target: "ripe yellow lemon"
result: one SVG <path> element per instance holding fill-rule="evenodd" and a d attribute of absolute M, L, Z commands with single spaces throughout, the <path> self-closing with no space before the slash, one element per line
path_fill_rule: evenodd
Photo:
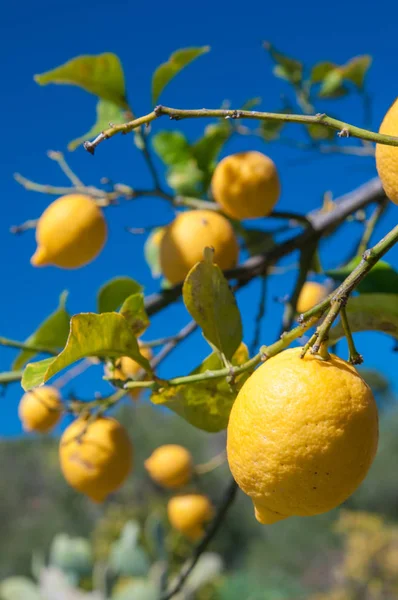
<path fill-rule="evenodd" d="M 36 230 L 37 249 L 31 260 L 32 265 L 37 266 L 53 265 L 69 269 L 81 267 L 92 261 L 101 252 L 107 237 L 107 228 L 105 219 L 101 210 L 93 199 L 86 195 L 76 194 L 71 194 L 59 198 L 49 205 L 39 219 Z"/>
<path fill-rule="evenodd" d="M 253 373 L 243 386 L 232 408 L 227 433 L 227 453 L 230 469 L 238 485 L 253 500 L 257 521 L 268 524 L 293 516 L 308 516 L 326 512 L 342 503 L 354 492 L 366 475 L 376 453 L 378 440 L 378 417 L 376 404 L 370 389 L 352 365 L 333 355 L 326 361 L 307 353 L 304 359 L 300 359 L 301 347 L 287 350 L 268 360 Z"/>
<path fill-rule="evenodd" d="M 57 388 L 50 386 L 42 386 L 34 389 L 25 393 L 22 397 L 19 404 L 18 411 L 19 417 L 25 431 L 34 431 L 42 433 L 50 431 L 57 423 L 61 417 L 62 405 L 60 393 Z"/>
<path fill-rule="evenodd" d="M 327 289 L 322 285 L 316 282 L 308 281 L 303 286 L 298 299 L 296 308 L 298 313 L 303 313 L 309 310 L 314 306 L 320 302 L 325 299 L 328 294 Z"/>
<path fill-rule="evenodd" d="M 203 536 L 205 530 L 203 525 L 212 519 L 214 512 L 213 506 L 210 501 L 206 496 L 198 494 L 190 494 L 172 497 L 169 501 L 167 509 L 169 521 L 174 528 L 182 533 L 188 538 L 193 541 L 197 540 Z"/>
<path fill-rule="evenodd" d="M 134 379 L 141 370 L 142 368 L 134 359 L 125 356 L 115 360 L 115 366 L 112 370 L 106 365 L 104 369 L 104 372 L 107 377 L 110 377 L 124 381 L 128 379 Z M 140 351 L 143 356 L 149 360 L 151 360 L 153 355 L 151 349 L 140 342 L 139 341 Z M 138 388 L 131 390 L 129 393 L 130 397 L 137 400 L 142 393 L 142 389 Z"/>
<path fill-rule="evenodd" d="M 145 467 L 152 479 L 157 483 L 166 488 L 178 488 L 188 483 L 192 477 L 193 465 L 192 457 L 189 451 L 180 445 L 172 444 L 161 446 L 155 450 L 151 456 L 145 462 Z"/>
<path fill-rule="evenodd" d="M 160 261 L 161 269 L 166 279 L 172 284 L 176 284 L 182 282 L 191 268 L 198 262 L 203 259 L 203 251 L 205 247 L 213 247 L 215 251 L 214 261 L 224 270 L 234 267 L 238 260 L 239 249 L 238 242 L 231 224 L 226 218 L 214 211 L 208 210 L 190 210 L 179 214 L 171 224 L 167 227 L 160 244 Z"/>
<path fill-rule="evenodd" d="M 280 194 L 280 182 L 275 164 L 268 156 L 256 151 L 252 151 L 234 154 L 226 157 L 216 166 L 211 183 L 213 197 L 227 215 L 235 219 L 249 219 L 263 217 L 270 214 L 279 198 Z"/>
<path fill-rule="evenodd" d="M 376 144 L 376 167 L 383 187 L 386 194 L 393 203 L 398 204 L 398 147 Z M 398 97 L 387 112 L 380 126 L 379 133 L 394 136 L 398 136 Z"/>
<path fill-rule="evenodd" d="M 108 495 L 120 487 L 124 482 L 131 471 L 133 458 L 133 448 L 126 429 L 115 420 L 107 417 L 101 417 L 91 422 L 84 418 L 79 418 L 68 427 L 63 434 L 60 441 L 59 454 L 61 469 L 66 480 L 73 488 L 89 497 L 96 502 L 103 502 Z"/>

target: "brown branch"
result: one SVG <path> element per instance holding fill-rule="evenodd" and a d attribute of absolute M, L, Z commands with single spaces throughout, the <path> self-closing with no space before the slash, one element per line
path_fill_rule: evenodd
<path fill-rule="evenodd" d="M 294 236 L 264 253 L 252 257 L 237 267 L 224 273 L 230 279 L 238 279 L 239 287 L 243 287 L 254 278 L 262 274 L 271 266 L 285 256 L 296 250 L 300 250 L 306 247 L 319 237 L 324 235 L 341 223 L 349 216 L 369 204 L 382 201 L 385 195 L 379 179 L 375 178 L 349 193 L 336 200 L 333 209 L 328 212 L 317 210 L 306 216 L 310 224 L 303 232 Z M 145 299 L 145 307 L 149 316 L 156 314 L 165 307 L 174 302 L 180 297 L 183 285 L 179 284 L 170 289 L 150 295 Z"/>
<path fill-rule="evenodd" d="M 233 479 L 231 481 L 218 508 L 217 512 L 205 535 L 196 547 L 188 563 L 184 565 L 172 586 L 165 594 L 161 595 L 160 600 L 169 600 L 175 596 L 183 587 L 187 579 L 195 567 L 200 557 L 204 553 L 212 539 L 214 538 L 225 518 L 229 509 L 235 498 L 237 490 L 237 485 Z"/>

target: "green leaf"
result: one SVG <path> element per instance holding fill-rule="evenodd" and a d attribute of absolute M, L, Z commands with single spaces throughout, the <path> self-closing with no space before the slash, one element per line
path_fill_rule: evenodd
<path fill-rule="evenodd" d="M 276 64 L 274 70 L 274 74 L 278 77 L 285 79 L 294 84 L 298 84 L 302 81 L 303 71 L 303 63 L 280 52 L 269 42 L 265 42 L 264 47 L 268 52 Z"/>
<path fill-rule="evenodd" d="M 96 356 L 103 358 L 117 358 L 123 356 L 128 356 L 140 364 L 146 371 L 151 372 L 150 364 L 146 358 L 141 355 L 136 338 L 132 332 L 129 323 L 121 314 L 111 312 L 98 315 L 93 313 L 82 313 L 72 317 L 70 323 L 70 331 L 67 343 L 63 351 L 55 358 L 46 359 L 35 363 L 28 364 L 22 378 L 22 386 L 25 391 L 43 384 L 60 371 L 77 361 L 85 357 Z"/>
<path fill-rule="evenodd" d="M 215 348 L 230 360 L 242 341 L 242 325 L 240 313 L 234 296 L 220 268 L 212 262 L 213 252 L 210 248 L 205 248 L 204 253 L 205 258 L 191 269 L 184 282 L 183 289 L 183 300 L 188 311 L 202 329 L 204 337 Z"/>
<path fill-rule="evenodd" d="M 343 76 L 340 68 L 335 68 L 328 73 L 324 78 L 319 92 L 319 97 L 333 97 L 334 94 L 339 93 L 343 86 Z"/>
<path fill-rule="evenodd" d="M 378 261 L 355 290 L 363 294 L 373 293 L 394 294 L 398 294 L 398 274 L 386 261 Z M 343 282 L 346 278 L 361 261 L 361 257 L 356 257 L 343 267 L 339 269 L 326 271 L 326 275 L 338 282 Z"/>
<path fill-rule="evenodd" d="M 113 543 L 111 547 L 109 559 L 109 564 L 113 571 L 119 575 L 123 576 L 138 577 L 142 577 L 147 575 L 149 570 L 150 564 L 148 557 L 145 551 L 138 546 L 140 531 L 140 525 L 135 521 L 128 521 L 125 525 L 120 536 L 119 540 Z"/>
<path fill-rule="evenodd" d="M 346 310 L 351 332 L 368 331 L 380 331 L 398 339 L 398 294 L 366 294 L 350 298 L 347 304 Z M 331 329 L 328 342 L 330 346 L 334 344 L 345 335 L 341 322 Z"/>
<path fill-rule="evenodd" d="M 2 581 L 0 585 L 0 596 L 1 600 L 43 600 L 36 585 L 29 579 L 25 577 L 13 576 L 15 577 L 10 577 Z"/>
<path fill-rule="evenodd" d="M 185 589 L 192 596 L 205 585 L 210 583 L 219 577 L 223 570 L 223 561 L 220 555 L 212 552 L 206 552 L 201 555 L 187 581 Z M 187 561 L 186 565 L 190 565 L 190 561 Z"/>
<path fill-rule="evenodd" d="M 170 187 L 174 189 L 177 194 L 186 195 L 194 195 L 197 193 L 199 184 L 203 181 L 203 172 L 199 169 L 195 159 L 191 159 L 185 163 L 177 164 L 175 165 L 168 170 L 166 177 L 167 182 Z"/>
<path fill-rule="evenodd" d="M 33 334 L 28 337 L 25 343 L 31 345 L 35 345 L 45 347 L 57 351 L 64 346 L 68 337 L 70 316 L 65 307 L 68 292 L 64 291 L 60 296 L 59 301 L 59 305 L 56 311 L 51 314 L 39 327 Z M 33 351 L 24 350 L 19 353 L 14 362 L 12 368 L 17 371 L 26 364 L 30 359 L 39 353 Z"/>
<path fill-rule="evenodd" d="M 240 108 L 240 110 L 244 110 L 247 111 L 251 110 L 262 103 L 262 98 L 260 97 L 253 97 L 255 98 L 248 99 Z"/>
<path fill-rule="evenodd" d="M 372 64 L 372 57 L 369 55 L 362 55 L 352 59 L 345 64 L 341 68 L 343 75 L 344 79 L 351 81 L 355 85 L 360 89 L 362 89 L 364 84 L 364 80 L 367 72 Z"/>
<path fill-rule="evenodd" d="M 238 391 L 249 376 L 249 372 L 240 374 L 236 379 L 234 389 L 232 389 L 225 379 L 215 379 L 165 388 L 158 392 L 152 393 L 151 400 L 154 404 L 165 406 L 183 418 L 197 428 L 210 432 L 219 432 L 227 427 L 230 412 Z M 207 371 L 218 370 L 225 367 L 218 353 L 212 353 L 191 374 L 203 373 Z M 232 358 L 232 364 L 236 366 L 245 363 L 249 358 L 247 347 L 242 343 Z"/>
<path fill-rule="evenodd" d="M 205 172 L 212 171 L 215 165 L 215 163 L 224 144 L 227 141 L 231 134 L 231 129 L 229 123 L 215 123 L 207 126 L 204 133 L 204 136 L 197 140 L 192 147 L 192 153 L 197 162 L 199 169 Z"/>
<path fill-rule="evenodd" d="M 233 224 L 238 235 L 243 239 L 245 247 L 251 256 L 257 255 L 267 251 L 276 245 L 271 233 L 258 229 L 246 229 L 238 222 Z"/>
<path fill-rule="evenodd" d="M 131 581 L 127 581 L 125 585 L 118 587 L 115 586 L 115 590 L 112 594 L 112 600 L 159 600 L 159 591 L 157 583 L 146 579 L 136 578 Z"/>
<path fill-rule="evenodd" d="M 312 139 L 316 141 L 321 140 L 331 140 L 335 138 L 336 132 L 333 130 L 321 124 L 313 124 L 305 125 L 308 133 Z"/>
<path fill-rule="evenodd" d="M 50 550 L 50 561 L 51 565 L 55 566 L 66 572 L 70 571 L 80 577 L 90 574 L 93 566 L 93 557 L 90 542 L 84 538 L 80 537 L 73 538 L 64 533 L 59 533 L 53 540 Z"/>
<path fill-rule="evenodd" d="M 120 314 L 125 318 L 130 326 L 133 333 L 138 337 L 143 334 L 150 324 L 148 316 L 145 309 L 144 297 L 144 293 L 137 293 L 129 296 L 124 302 L 120 310 Z"/>
<path fill-rule="evenodd" d="M 97 296 L 97 309 L 99 313 L 110 312 L 116 311 L 130 295 L 141 292 L 143 288 L 138 282 L 129 277 L 116 277 L 105 283 L 99 290 Z"/>
<path fill-rule="evenodd" d="M 147 239 L 144 245 L 144 253 L 145 259 L 147 263 L 150 268 L 151 272 L 153 278 L 158 278 L 162 274 L 160 266 L 160 246 L 163 235 L 166 228 L 164 227 L 159 227 L 152 230 Z"/>
<path fill-rule="evenodd" d="M 311 74 L 311 79 L 312 83 L 321 83 L 330 72 L 336 68 L 336 64 L 329 61 L 318 62 L 312 69 Z"/>
<path fill-rule="evenodd" d="M 192 158 L 192 154 L 189 143 L 184 134 L 179 131 L 161 131 L 152 137 L 152 142 L 154 150 L 166 165 L 171 166 L 186 162 Z"/>
<path fill-rule="evenodd" d="M 171 54 L 168 61 L 160 65 L 153 74 L 152 81 L 152 101 L 155 105 L 161 93 L 169 82 L 185 67 L 198 57 L 206 53 L 210 50 L 210 46 L 205 46 L 201 47 L 196 47 L 181 49 Z"/>
<path fill-rule="evenodd" d="M 117 124 L 125 122 L 124 113 L 118 105 L 112 102 L 101 99 L 97 102 L 96 111 L 96 122 L 87 133 L 69 142 L 67 147 L 70 152 L 74 150 L 88 139 L 93 138 L 110 126 L 110 123 Z"/>
<path fill-rule="evenodd" d="M 279 138 L 281 131 L 285 125 L 285 121 L 265 120 L 266 121 L 261 121 L 260 128 L 263 139 L 268 142 Z"/>
<path fill-rule="evenodd" d="M 97 55 L 84 55 L 74 58 L 54 69 L 38 75 L 34 76 L 35 81 L 41 85 L 46 85 L 50 83 L 76 85 L 97 96 L 103 99 L 114 103 L 123 109 L 129 109 L 125 93 L 125 85 L 123 69 L 120 60 L 117 55 L 110 53 L 105 53 Z"/>

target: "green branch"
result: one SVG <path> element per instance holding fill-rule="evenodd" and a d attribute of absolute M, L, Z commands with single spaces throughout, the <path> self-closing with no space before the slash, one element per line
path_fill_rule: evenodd
<path fill-rule="evenodd" d="M 3 337 L 0 337 L 0 345 L 3 346 L 13 348 L 40 353 L 51 354 L 49 355 L 56 356 L 58 353 L 58 351 L 54 350 L 54 348 L 45 347 L 38 345 L 21 342 Z"/>
<path fill-rule="evenodd" d="M 289 114 L 226 109 L 195 109 L 189 110 L 172 108 L 158 105 L 152 112 L 123 124 L 113 125 L 101 133 L 92 141 L 85 141 L 84 148 L 93 155 L 97 146 L 102 142 L 120 133 L 126 134 L 143 125 L 147 125 L 161 116 L 168 116 L 173 120 L 179 120 L 189 118 L 213 118 L 236 119 L 248 119 L 264 121 L 271 121 L 293 123 L 322 125 L 338 132 L 339 137 L 353 137 L 377 143 L 398 146 L 398 138 L 373 132 L 350 124 L 321 113 L 315 115 Z"/>

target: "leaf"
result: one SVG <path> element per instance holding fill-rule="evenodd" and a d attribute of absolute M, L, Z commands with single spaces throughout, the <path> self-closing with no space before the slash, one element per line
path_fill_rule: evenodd
<path fill-rule="evenodd" d="M 152 103 L 156 104 L 160 95 L 168 83 L 185 67 L 197 58 L 210 50 L 210 46 L 204 46 L 202 47 L 195 47 L 182 49 L 178 50 L 171 54 L 168 61 L 160 65 L 155 71 L 152 78 Z"/>
<path fill-rule="evenodd" d="M 331 140 L 335 138 L 336 132 L 333 130 L 321 124 L 313 124 L 305 125 L 308 133 L 313 140 Z"/>
<path fill-rule="evenodd" d="M 231 134 L 231 129 L 229 124 L 225 123 L 215 123 L 207 126 L 203 135 L 192 147 L 192 153 L 197 162 L 199 169 L 205 172 L 213 170 L 217 158 L 225 142 L 227 141 Z"/>
<path fill-rule="evenodd" d="M 212 552 L 206 552 L 201 555 L 188 579 L 186 583 L 186 589 L 190 594 L 194 595 L 199 589 L 215 580 L 223 571 L 223 561 L 220 555 Z M 190 565 L 190 561 L 187 561 L 186 565 Z"/>
<path fill-rule="evenodd" d="M 111 102 L 126 110 L 129 108 L 125 93 L 125 85 L 123 69 L 119 57 L 113 53 L 104 53 L 97 55 L 81 55 L 70 60 L 56 68 L 41 74 L 34 76 L 35 81 L 41 85 L 46 85 L 50 83 L 75 85 L 82 88 L 98 97 Z"/>
<path fill-rule="evenodd" d="M 158 585 L 150 580 L 137 578 L 132 581 L 129 581 L 118 589 L 115 585 L 115 590 L 112 594 L 112 600 L 159 600 L 159 592 Z"/>
<path fill-rule="evenodd" d="M 165 406 L 183 418 L 197 428 L 210 432 L 219 432 L 227 427 L 230 412 L 238 391 L 249 376 L 249 371 L 238 376 L 235 381 L 235 389 L 232 389 L 225 379 L 211 379 L 194 383 L 168 387 L 151 394 L 151 400 L 154 404 Z M 225 366 L 217 353 L 212 353 L 191 374 L 203 373 L 207 371 L 219 370 Z M 249 358 L 248 348 L 242 342 L 231 361 L 234 366 L 244 364 Z"/>
<path fill-rule="evenodd" d="M 25 342 L 28 345 L 35 345 L 45 347 L 57 351 L 64 346 L 68 337 L 70 316 L 65 307 L 68 292 L 64 291 L 60 296 L 58 309 L 44 320 L 39 327 L 33 334 L 29 336 Z M 38 354 L 34 351 L 24 350 L 19 353 L 14 362 L 12 368 L 17 371 L 26 364 L 30 359 Z"/>
<path fill-rule="evenodd" d="M 149 374 L 151 370 L 148 360 L 141 355 L 136 338 L 132 332 L 127 320 L 120 314 L 111 312 L 98 315 L 93 313 L 82 313 L 72 317 L 70 323 L 70 331 L 67 343 L 63 351 L 55 358 L 46 359 L 35 363 L 28 364 L 22 378 L 22 386 L 25 391 L 43 384 L 58 372 L 84 357 L 97 356 L 103 358 L 115 358 L 123 356 L 128 356 L 140 364 Z"/>
<path fill-rule="evenodd" d="M 158 278 L 162 274 L 160 264 L 160 246 L 162 238 L 166 229 L 165 227 L 159 227 L 152 230 L 147 239 L 144 245 L 144 253 L 145 259 L 150 268 L 151 272 L 153 278 Z"/>
<path fill-rule="evenodd" d="M 351 332 L 368 331 L 381 331 L 398 339 L 398 294 L 366 294 L 350 298 L 347 304 L 346 310 Z M 334 344 L 345 335 L 341 322 L 331 329 L 328 342 L 330 346 Z"/>
<path fill-rule="evenodd" d="M 229 360 L 237 349 L 242 340 L 242 325 L 240 313 L 234 296 L 220 268 L 213 261 L 214 251 L 209 248 L 204 249 L 204 260 L 196 264 L 189 272 L 183 284 L 183 298 L 186 308 L 193 318 L 202 329 L 204 336 L 209 343 L 218 350 Z"/>
<path fill-rule="evenodd" d="M 138 282 L 129 277 L 116 277 L 105 283 L 99 290 L 97 296 L 97 308 L 99 313 L 110 312 L 116 311 L 130 295 L 141 292 L 143 288 Z"/>
<path fill-rule="evenodd" d="M 112 544 L 109 557 L 109 564 L 115 573 L 122 576 L 141 577 L 147 575 L 150 565 L 148 557 L 146 553 L 138 544 L 138 539 L 140 532 L 140 525 L 135 521 L 128 521 L 125 525 L 119 539 Z"/>
<path fill-rule="evenodd" d="M 78 579 L 85 575 L 89 575 L 93 566 L 93 557 L 90 542 L 84 538 L 80 537 L 73 538 L 64 533 L 59 533 L 53 540 L 50 550 L 50 564 L 59 568 L 66 573 L 71 572 L 77 575 Z"/>
<path fill-rule="evenodd" d="M 303 71 L 303 63 L 280 52 L 269 42 L 265 42 L 264 47 L 268 52 L 276 64 L 274 69 L 274 73 L 276 76 L 287 80 L 294 84 L 298 84 L 302 81 Z"/>
<path fill-rule="evenodd" d="M 260 128 L 262 137 L 266 141 L 271 141 L 279 138 L 281 131 L 285 125 L 285 121 L 265 120 L 261 121 Z"/>
<path fill-rule="evenodd" d="M 325 61 L 318 63 L 312 68 L 311 75 L 311 79 L 312 83 L 321 83 L 329 73 L 331 71 L 335 69 L 337 65 L 329 61 Z"/>
<path fill-rule="evenodd" d="M 251 110 L 262 103 L 262 98 L 260 97 L 253 97 L 255 98 L 248 99 L 240 108 L 240 110 L 248 111 Z"/>
<path fill-rule="evenodd" d="M 145 309 L 144 294 L 142 293 L 137 293 L 129 296 L 124 302 L 120 310 L 120 314 L 126 319 L 134 335 L 138 337 L 143 334 L 150 324 L 148 316 Z"/>
<path fill-rule="evenodd" d="M 1 600 L 43 600 L 36 585 L 28 578 L 20 576 L 13 576 L 15 577 L 10 577 L 2 581 L 0 585 L 0 596 Z"/>
<path fill-rule="evenodd" d="M 342 72 L 345 79 L 350 81 L 360 89 L 362 89 L 364 84 L 364 80 L 367 72 L 372 64 L 372 57 L 369 55 L 361 55 L 350 60 L 346 64 L 341 67 Z"/>
<path fill-rule="evenodd" d="M 378 261 L 372 268 L 355 290 L 363 294 L 373 293 L 394 294 L 398 294 L 398 274 L 386 261 Z M 338 282 L 344 281 L 347 277 L 361 261 L 361 257 L 356 257 L 343 267 L 339 269 L 326 271 L 326 275 Z"/>
<path fill-rule="evenodd" d="M 194 195 L 197 193 L 198 185 L 203 181 L 203 174 L 197 165 L 196 160 L 192 159 L 184 163 L 174 165 L 167 173 L 166 178 L 168 185 L 175 190 L 177 194 L 186 195 Z"/>
<path fill-rule="evenodd" d="M 269 232 L 258 229 L 247 229 L 242 227 L 240 223 L 234 224 L 234 227 L 238 235 L 243 239 L 245 247 L 251 256 L 264 253 L 276 245 L 272 236 Z"/>
<path fill-rule="evenodd" d="M 88 139 L 93 138 L 110 126 L 110 123 L 118 124 L 125 122 L 124 114 L 120 107 L 116 104 L 107 100 L 99 99 L 96 108 L 96 122 L 87 133 L 69 142 L 67 147 L 70 152 L 74 150 Z"/>
<path fill-rule="evenodd" d="M 343 75 L 339 67 L 330 71 L 324 78 L 319 92 L 319 97 L 333 97 L 337 93 L 341 93 L 343 86 Z"/>
<path fill-rule="evenodd" d="M 188 141 L 183 133 L 179 131 L 161 131 L 152 137 L 152 142 L 154 150 L 166 165 L 171 166 L 186 162 L 192 158 L 192 153 Z"/>

